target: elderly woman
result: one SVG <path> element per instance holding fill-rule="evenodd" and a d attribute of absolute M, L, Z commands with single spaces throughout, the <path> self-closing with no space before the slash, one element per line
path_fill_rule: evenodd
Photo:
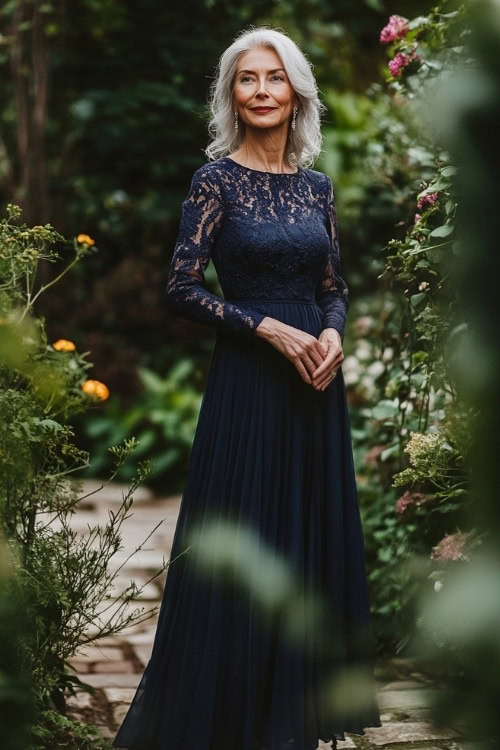
<path fill-rule="evenodd" d="M 348 307 L 348 289 L 341 275 L 335 197 L 330 177 L 310 167 L 321 151 L 320 115 L 323 109 L 309 62 L 295 43 L 283 32 L 263 27 L 243 31 L 222 55 L 211 91 L 211 143 L 205 151 L 209 161 L 193 173 L 167 281 L 168 308 L 186 318 L 215 328 L 217 335 L 191 454 L 151 658 L 113 745 L 132 750 L 316 750 L 319 742 L 345 740 L 345 732 L 365 734 L 363 727 L 382 726 L 372 684 L 373 648 L 363 542 L 354 471 L 348 410 L 342 371 L 344 329 Z M 224 298 L 206 289 L 204 272 L 212 257 Z M 232 521 L 229 536 L 218 536 L 219 544 L 206 554 L 207 542 L 224 519 Z M 216 561 L 225 560 L 223 579 Z M 243 556 L 251 538 L 250 560 Z"/>

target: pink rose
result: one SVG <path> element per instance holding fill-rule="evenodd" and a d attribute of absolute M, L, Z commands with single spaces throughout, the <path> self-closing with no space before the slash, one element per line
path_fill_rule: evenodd
<path fill-rule="evenodd" d="M 409 29 L 408 20 L 404 17 L 397 15 L 391 15 L 388 23 L 382 30 L 380 34 L 380 41 L 383 43 L 387 43 L 402 38 L 407 34 Z"/>

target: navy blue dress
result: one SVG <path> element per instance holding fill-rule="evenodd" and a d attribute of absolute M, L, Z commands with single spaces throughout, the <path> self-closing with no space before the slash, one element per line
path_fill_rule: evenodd
<path fill-rule="evenodd" d="M 344 731 L 364 735 L 364 727 L 381 726 L 372 673 L 375 657 L 365 565 L 364 543 L 356 488 L 348 409 L 342 369 L 322 393 L 303 381 L 293 364 L 254 331 L 266 315 L 318 337 L 323 328 L 334 327 L 343 339 L 349 293 L 341 274 L 335 199 L 331 178 L 313 169 L 301 168 L 295 173 L 271 173 L 244 167 L 226 156 L 198 168 L 185 201 L 168 279 L 167 302 L 173 313 L 216 328 L 217 333 L 190 459 L 151 658 L 113 745 L 131 750 L 316 750 L 319 740 L 345 739 Z M 210 293 L 204 285 L 204 272 L 212 257 L 225 298 Z M 229 536 L 213 536 L 214 522 L 231 523 Z M 341 703 L 332 701 L 329 687 L 340 684 Z M 360 673 L 362 684 L 353 688 L 345 678 Z M 352 702 L 362 692 L 366 700 L 362 706 Z"/>

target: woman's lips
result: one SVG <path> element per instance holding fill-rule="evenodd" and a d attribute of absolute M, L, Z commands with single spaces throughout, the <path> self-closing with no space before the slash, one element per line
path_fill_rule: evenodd
<path fill-rule="evenodd" d="M 274 108 L 272 107 L 264 107 L 260 108 L 252 108 L 252 111 L 258 113 L 266 113 L 274 110 Z"/>

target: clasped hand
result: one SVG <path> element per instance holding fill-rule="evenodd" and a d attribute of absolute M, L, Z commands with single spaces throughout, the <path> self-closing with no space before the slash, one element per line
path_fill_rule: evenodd
<path fill-rule="evenodd" d="M 338 331 L 333 328 L 327 328 L 322 330 L 318 338 L 306 332 L 274 319 L 264 318 L 257 330 L 257 335 L 263 336 L 277 349 L 293 363 L 303 380 L 319 391 L 324 391 L 334 378 L 344 358 L 341 337 Z"/>

